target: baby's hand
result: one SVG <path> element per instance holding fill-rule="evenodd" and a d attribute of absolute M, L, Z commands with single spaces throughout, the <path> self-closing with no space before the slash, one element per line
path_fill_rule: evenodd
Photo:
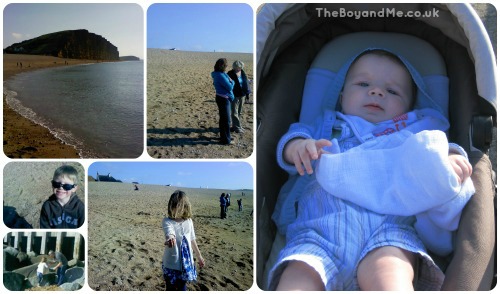
<path fill-rule="evenodd" d="M 454 170 L 459 181 L 459 183 L 463 183 L 467 178 L 471 176 L 472 172 L 472 166 L 464 156 L 457 154 L 452 154 L 454 153 L 450 154 L 449 155 L 449 159 L 450 163 Z"/>
<path fill-rule="evenodd" d="M 311 161 L 319 158 L 323 153 L 328 153 L 321 149 L 326 146 L 330 146 L 333 144 L 329 141 L 324 139 L 317 140 L 311 139 L 294 139 L 287 143 L 284 150 L 285 161 L 291 164 L 294 164 L 298 172 L 301 176 L 304 175 L 304 167 L 308 175 L 313 173 Z"/>

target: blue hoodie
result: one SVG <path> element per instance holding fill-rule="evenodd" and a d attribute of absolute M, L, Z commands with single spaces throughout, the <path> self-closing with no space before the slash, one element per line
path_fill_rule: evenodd
<path fill-rule="evenodd" d="M 223 97 L 228 97 L 229 100 L 232 101 L 234 100 L 234 96 L 232 91 L 234 86 L 234 83 L 228 75 L 228 74 L 224 72 L 214 71 L 211 74 L 211 75 L 213 79 L 213 83 L 216 91 L 216 94 Z"/>

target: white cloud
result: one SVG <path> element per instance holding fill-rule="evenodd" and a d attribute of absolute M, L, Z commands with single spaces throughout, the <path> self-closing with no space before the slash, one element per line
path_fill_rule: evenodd
<path fill-rule="evenodd" d="M 193 174 L 190 172 L 186 172 L 180 171 L 176 173 L 178 174 L 176 175 L 183 176 L 189 176 Z"/>
<path fill-rule="evenodd" d="M 19 33 L 14 33 L 16 32 L 12 33 L 12 35 L 15 39 L 19 39 L 18 40 L 23 38 L 23 34 Z"/>
<path fill-rule="evenodd" d="M 193 51 L 203 51 L 203 49 L 204 49 L 202 45 L 198 44 L 194 44 L 196 45 L 192 45 Z"/>

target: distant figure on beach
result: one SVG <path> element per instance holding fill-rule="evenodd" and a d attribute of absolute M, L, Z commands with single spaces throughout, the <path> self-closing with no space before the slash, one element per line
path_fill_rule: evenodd
<path fill-rule="evenodd" d="M 220 217 L 221 219 L 225 219 L 227 217 L 226 210 L 226 206 L 227 202 L 225 193 L 222 193 L 219 200 L 220 202 L 220 206 L 221 210 Z"/>
<path fill-rule="evenodd" d="M 227 61 L 224 57 L 217 60 L 214 66 L 214 70 L 211 74 L 216 93 L 216 97 L 215 97 L 219 112 L 219 121 L 220 143 L 224 145 L 232 144 L 230 131 L 231 111 L 231 103 L 234 99 L 233 91 L 234 83 L 227 73 L 225 71 L 227 67 Z"/>
<path fill-rule="evenodd" d="M 242 211 L 242 201 L 241 197 L 238 201 L 237 199 L 238 206 L 238 210 L 241 211 Z"/>
<path fill-rule="evenodd" d="M 225 195 L 226 201 L 225 211 L 227 214 L 228 208 L 230 206 L 231 198 L 230 200 L 231 195 L 230 193 L 226 193 L 226 197 Z"/>
<path fill-rule="evenodd" d="M 137 184 L 134 184 L 134 190 L 139 190 L 139 188 Z"/>
<path fill-rule="evenodd" d="M 53 178 L 51 182 L 53 191 L 53 194 L 43 203 L 40 215 L 40 228 L 44 228 L 71 229 L 78 228 L 83 225 L 85 218 L 85 210 L 83 202 L 78 197 L 76 193 L 78 186 L 78 172 L 74 167 L 67 165 L 63 165 L 55 170 Z"/>
<path fill-rule="evenodd" d="M 43 280 L 43 275 L 47 274 L 49 269 L 49 268 L 46 262 L 47 260 L 47 258 L 46 257 L 42 257 L 39 264 L 38 263 L 37 272 L 38 282 L 38 286 L 41 286 L 41 284 Z"/>
<path fill-rule="evenodd" d="M 55 267 L 51 269 L 56 271 L 57 279 L 57 285 L 59 286 L 63 284 L 64 283 L 65 273 L 68 267 L 68 261 L 66 257 L 61 252 L 57 251 L 50 250 L 49 253 L 49 257 L 52 259 L 52 263 L 57 263 Z"/>
<path fill-rule="evenodd" d="M 187 196 L 183 191 L 177 190 L 172 194 L 168 203 L 168 217 L 163 218 L 162 225 L 166 240 L 162 264 L 163 277 L 165 281 L 165 290 L 170 291 L 187 291 L 186 285 L 188 281 L 194 281 L 198 278 L 193 256 L 194 251 L 200 268 L 204 266 L 205 262 L 201 254 L 196 241 L 195 232 L 192 219 L 191 205 Z"/>
<path fill-rule="evenodd" d="M 229 77 L 234 81 L 234 85 L 233 90 L 234 99 L 231 103 L 231 116 L 232 126 L 231 131 L 238 133 L 244 133 L 244 128 L 241 124 L 241 119 L 243 99 L 244 97 L 248 101 L 250 92 L 248 84 L 248 79 L 246 74 L 243 69 L 244 65 L 243 61 L 235 60 L 232 66 L 233 69 L 228 72 Z"/>

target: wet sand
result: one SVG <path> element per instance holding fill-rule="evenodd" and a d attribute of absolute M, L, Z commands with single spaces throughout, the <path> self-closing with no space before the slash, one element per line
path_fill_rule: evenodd
<path fill-rule="evenodd" d="M 139 191 L 134 191 L 131 183 L 89 182 L 88 213 L 89 242 L 88 259 L 88 282 L 91 289 L 105 291 L 128 291 L 132 290 L 153 291 L 165 290 L 161 268 L 165 239 L 161 223 L 167 212 L 168 198 L 178 188 L 156 185 L 139 185 Z M 200 270 L 197 264 L 198 276 L 197 282 L 188 285 L 188 291 L 239 291 L 251 289 L 253 282 L 253 198 L 252 191 L 244 191 L 246 196 L 241 196 L 241 190 L 232 191 L 228 190 L 179 188 L 187 193 L 192 205 L 194 227 L 198 245 L 206 265 Z M 230 192 L 232 196 L 227 219 L 220 219 L 219 195 L 223 192 Z M 239 212 L 236 199 L 243 198 L 243 211 Z"/>
<path fill-rule="evenodd" d="M 76 149 L 72 146 L 66 144 L 57 138 L 47 129 L 20 115 L 11 108 L 6 101 L 6 96 L 4 92 L 3 99 L 3 145 L 4 153 L 7 157 L 14 158 L 78 158 L 80 157 Z M 7 54 L 3 54 L 3 77 L 4 81 L 19 73 L 45 68 L 62 66 L 66 66 L 65 61 L 70 65 L 93 63 L 96 61 L 87 60 L 65 59 L 47 56 Z M 22 63 L 22 68 L 19 64 Z"/>

